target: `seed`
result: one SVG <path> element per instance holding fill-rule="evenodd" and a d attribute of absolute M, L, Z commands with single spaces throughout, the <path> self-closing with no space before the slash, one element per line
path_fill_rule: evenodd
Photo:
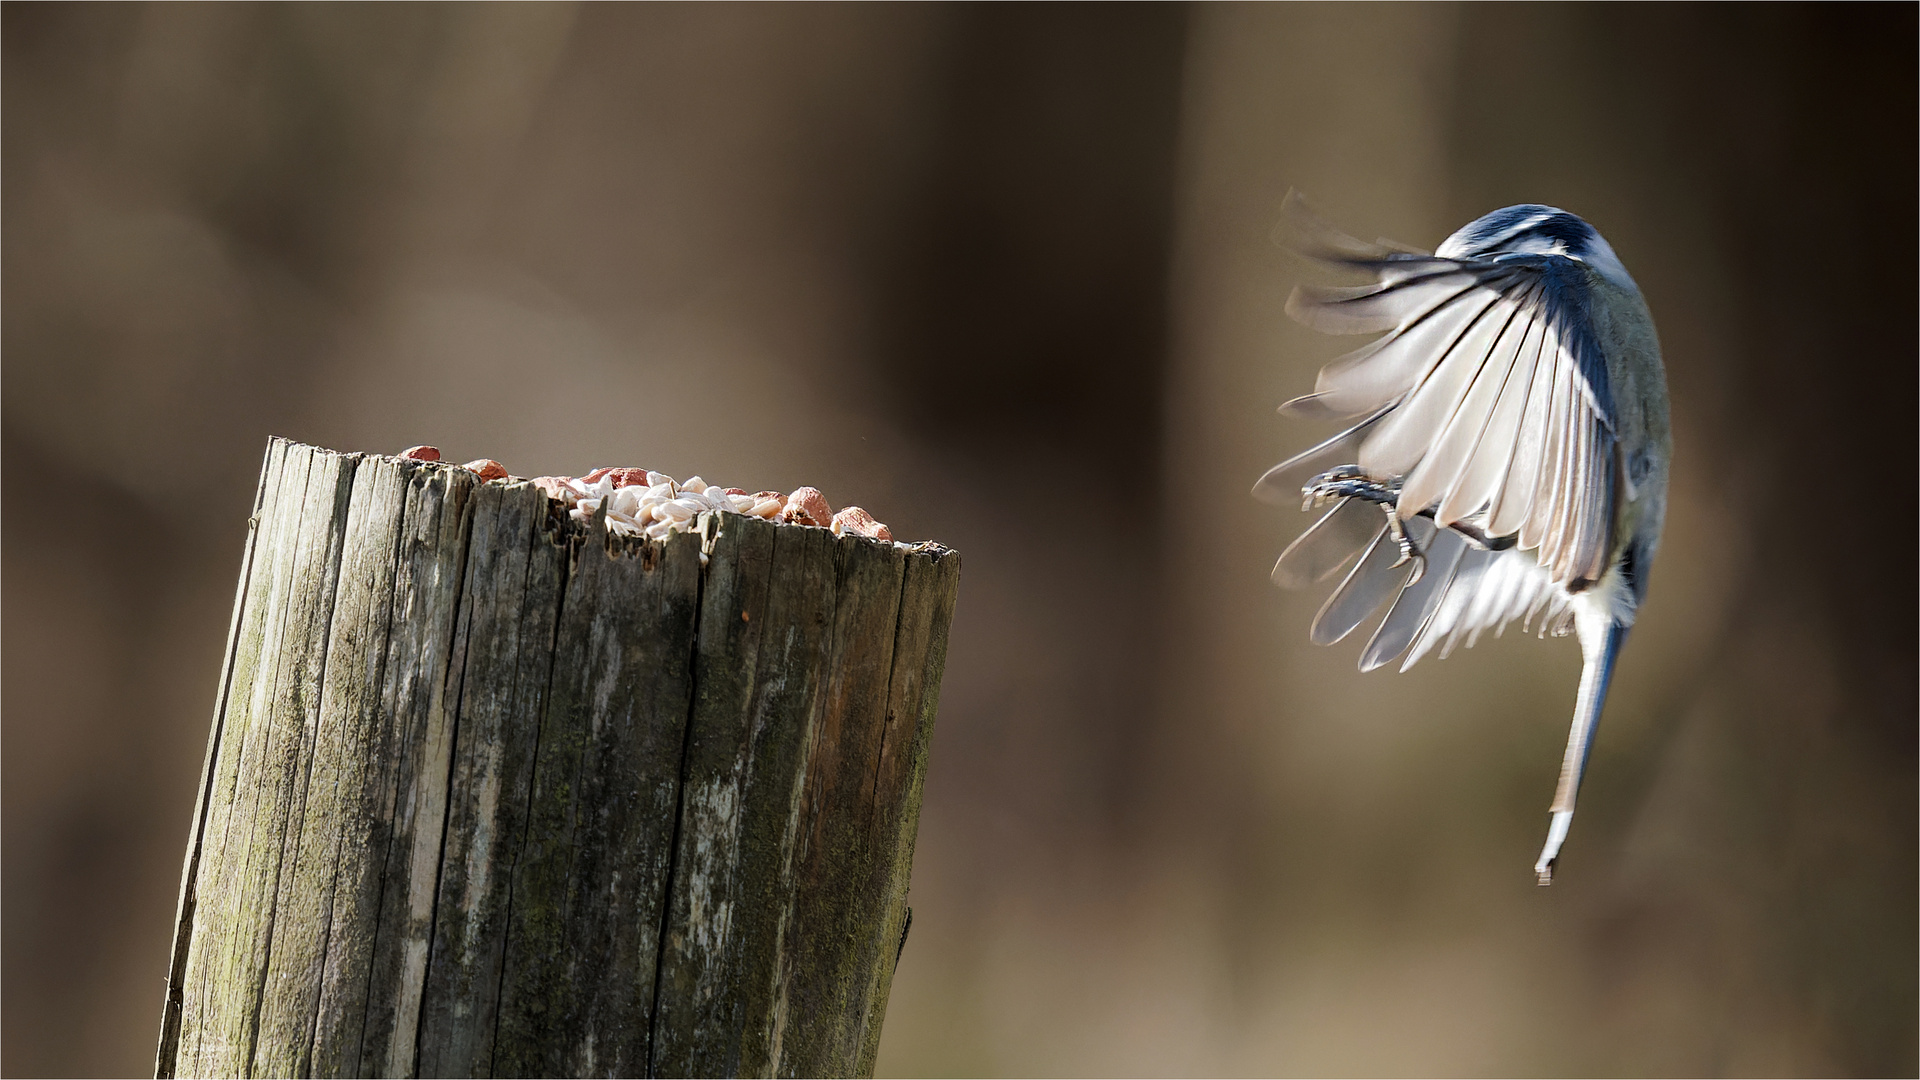
<path fill-rule="evenodd" d="M 534 478 L 531 482 L 551 499 L 557 500 L 570 507 L 576 502 L 582 493 L 574 481 L 567 478 L 548 476 Z"/>
<path fill-rule="evenodd" d="M 636 516 L 645 490 L 632 487 L 621 487 L 614 492 L 609 503 L 610 513 L 616 513 L 625 516 Z"/>
<path fill-rule="evenodd" d="M 846 507 L 836 515 L 819 489 L 801 486 L 790 494 L 767 490 L 749 494 L 746 489 L 710 484 L 696 474 L 681 484 L 664 474 L 633 467 L 600 467 L 579 478 L 544 476 L 532 480 L 548 498 L 561 502 L 571 520 L 587 525 L 604 506 L 606 528 L 623 536 L 641 535 L 656 540 L 701 527 L 705 515 L 716 512 L 751 515 L 767 520 L 830 528 L 835 535 L 852 534 L 890 542 L 891 531 L 860 507 Z M 465 465 L 486 480 L 507 477 L 505 467 L 490 459 L 482 459 Z"/>
<path fill-rule="evenodd" d="M 409 448 L 399 456 L 404 459 L 431 462 L 438 462 L 441 458 L 440 451 L 435 447 L 423 445 Z"/>
<path fill-rule="evenodd" d="M 782 520 L 803 524 L 825 527 L 831 525 L 832 511 L 824 496 L 818 489 L 804 486 L 797 489 L 787 498 L 785 510 L 782 515 Z"/>
<path fill-rule="evenodd" d="M 473 472 L 485 481 L 489 481 L 506 478 L 509 474 L 505 467 L 500 463 L 492 459 L 483 458 L 466 463 L 463 467 Z"/>
<path fill-rule="evenodd" d="M 849 533 L 883 541 L 891 541 L 892 537 L 890 530 L 883 524 L 875 520 L 868 512 L 857 506 L 848 506 L 832 517 L 832 529 L 837 534 Z"/>

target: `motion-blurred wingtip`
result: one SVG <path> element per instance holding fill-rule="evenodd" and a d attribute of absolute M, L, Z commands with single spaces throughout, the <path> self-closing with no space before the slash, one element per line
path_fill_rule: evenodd
<path fill-rule="evenodd" d="M 1380 237 L 1375 240 L 1374 245 L 1391 253 L 1420 257 L 1424 258 L 1432 256 L 1434 252 L 1388 238 Z"/>
<path fill-rule="evenodd" d="M 1273 238 L 1280 245 L 1311 257 L 1338 261 L 1354 259 L 1378 259 L 1392 253 L 1391 249 L 1367 243 L 1340 231 L 1315 209 L 1297 189 L 1290 189 L 1282 201 L 1280 221 L 1275 224 Z"/>
<path fill-rule="evenodd" d="M 1291 291 L 1283 309 L 1286 314 L 1295 321 L 1304 325 L 1312 326 L 1312 314 L 1310 310 L 1310 303 L 1305 292 L 1301 286 L 1296 285 Z"/>

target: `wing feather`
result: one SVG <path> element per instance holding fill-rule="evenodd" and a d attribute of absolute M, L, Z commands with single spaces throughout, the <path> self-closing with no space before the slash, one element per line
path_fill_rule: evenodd
<path fill-rule="evenodd" d="M 1572 419 L 1565 435 L 1567 445 L 1561 482 L 1554 492 L 1555 504 L 1550 526 L 1549 546 L 1543 546 L 1541 560 L 1559 581 L 1573 576 L 1572 565 L 1579 554 L 1576 549 L 1580 530 L 1577 514 L 1585 499 L 1592 452 L 1592 428 L 1585 420 L 1583 403 L 1575 399 L 1568 404 Z"/>
<path fill-rule="evenodd" d="M 1368 432 L 1389 410 L 1383 407 L 1367 418 L 1313 447 L 1273 467 L 1256 482 L 1253 493 L 1257 499 L 1276 504 L 1293 504 L 1301 498 L 1302 488 L 1307 480 L 1333 466 L 1354 463 L 1357 459 L 1358 448 Z"/>
<path fill-rule="evenodd" d="M 1484 297 L 1466 301 L 1470 315 L 1437 356 L 1409 395 L 1375 428 L 1361 448 L 1359 465 L 1374 476 L 1409 476 L 1432 447 L 1434 439 L 1485 362 L 1485 356 L 1503 327 L 1512 302 L 1499 293 L 1483 289 Z"/>
<path fill-rule="evenodd" d="M 1468 463 L 1461 471 L 1437 516 L 1439 523 L 1450 524 L 1475 514 L 1483 506 L 1491 507 L 1500 490 L 1500 484 L 1517 449 L 1524 410 L 1536 369 L 1544 323 L 1536 311 L 1531 311 L 1516 343 L 1498 399 L 1489 410 L 1486 424 Z"/>
<path fill-rule="evenodd" d="M 1359 552 L 1365 550 L 1383 526 L 1381 512 L 1377 507 L 1359 500 L 1343 499 L 1292 542 L 1276 562 L 1271 579 L 1283 587 L 1293 588 L 1307 586 L 1323 580 L 1345 566 Z"/>
<path fill-rule="evenodd" d="M 1558 350 L 1557 339 L 1550 320 L 1542 319 L 1541 338 L 1533 365 L 1532 378 L 1506 477 L 1494 499 L 1487 529 L 1491 535 L 1503 536 L 1519 534 L 1530 517 L 1547 448 L 1550 413 L 1559 366 L 1551 359 Z"/>
<path fill-rule="evenodd" d="M 1522 569 L 1522 563 L 1507 559 L 1495 559 L 1489 579 L 1482 587 L 1467 617 L 1467 646 L 1472 647 L 1485 629 L 1502 628 L 1510 618 L 1509 612 L 1515 595 L 1527 586 L 1530 575 Z"/>
<path fill-rule="evenodd" d="M 1500 296 L 1498 291 L 1476 284 L 1437 309 L 1417 315 L 1408 325 L 1328 365 L 1319 374 L 1313 399 L 1326 411 L 1341 415 L 1355 415 L 1394 404 L 1425 378 L 1434 365 L 1449 354 L 1458 340 Z"/>
<path fill-rule="evenodd" d="M 1552 552 L 1547 545 L 1558 493 L 1564 482 L 1568 430 L 1570 425 L 1567 394 L 1564 387 L 1571 377 L 1564 367 L 1556 365 L 1554 385 L 1543 433 L 1543 446 L 1538 477 L 1535 484 L 1528 517 L 1518 531 L 1518 546 L 1539 550 L 1539 557 L 1543 564 L 1550 564 Z"/>
<path fill-rule="evenodd" d="M 1421 530 L 1425 518 L 1407 524 L 1415 539 L 1427 543 L 1428 566 L 1420 580 L 1402 590 L 1388 614 L 1369 641 L 1360 661 L 1361 671 L 1370 671 L 1389 663 L 1403 653 L 1430 619 L 1434 610 L 1444 597 L 1457 565 L 1469 546 L 1465 538 L 1453 530 Z"/>
<path fill-rule="evenodd" d="M 1456 507 L 1470 495 L 1462 491 L 1460 481 L 1481 446 L 1532 319 L 1528 306 L 1533 290 L 1523 285 L 1515 294 L 1510 294 L 1506 321 L 1474 373 L 1472 381 L 1442 431 L 1433 438 L 1432 447 L 1405 482 L 1401 507 L 1403 516 L 1437 504 L 1436 522 L 1444 526 L 1466 518 L 1480 510 L 1486 498 L 1478 498 L 1471 506 Z"/>
<path fill-rule="evenodd" d="M 1487 602 L 1496 590 L 1500 576 L 1498 572 L 1500 561 L 1497 557 L 1484 561 L 1472 589 L 1462 589 L 1456 608 L 1451 613 L 1451 625 L 1446 639 L 1440 648 L 1440 658 L 1445 659 L 1459 646 L 1463 638 L 1471 645 L 1480 622 L 1484 620 Z"/>
<path fill-rule="evenodd" d="M 1388 536 L 1384 522 L 1366 552 L 1325 603 L 1312 624 L 1309 637 L 1317 644 L 1332 644 L 1346 637 L 1406 583 L 1414 568 L 1412 562 L 1396 568 L 1392 564 L 1398 557 L 1398 548 Z"/>
<path fill-rule="evenodd" d="M 1475 287 L 1480 278 L 1448 261 L 1436 260 L 1436 265 L 1421 272 L 1363 286 L 1343 288 L 1296 287 L 1285 308 L 1290 316 L 1314 329 L 1331 334 L 1374 333 L 1405 328 Z"/>
<path fill-rule="evenodd" d="M 1576 401 L 1568 400 L 1565 404 L 1563 426 L 1556 434 L 1560 442 L 1553 479 L 1547 492 L 1546 511 L 1541 522 L 1542 540 L 1539 550 L 1539 561 L 1553 572 L 1559 574 L 1563 549 L 1567 546 L 1567 520 L 1573 501 L 1572 497 L 1580 467 L 1580 446 L 1582 431 L 1577 419 L 1578 405 Z"/>
<path fill-rule="evenodd" d="M 1517 548 L 1491 552 L 1464 545 L 1443 585 L 1426 598 L 1427 614 L 1400 669 L 1405 672 L 1437 646 L 1443 659 L 1459 646 L 1471 647 L 1489 629 L 1499 632 L 1509 623 L 1527 616 L 1537 608 L 1544 609 L 1542 633 L 1565 607 L 1565 591 L 1552 582 L 1545 568 Z M 1389 623 L 1399 614 L 1397 610 L 1389 615 Z"/>
<path fill-rule="evenodd" d="M 1457 621 L 1465 602 L 1479 585 L 1487 564 L 1496 553 L 1471 547 L 1461 557 L 1440 601 L 1422 627 L 1401 667 L 1402 672 L 1409 669 L 1429 652 L 1443 638 L 1450 634 Z"/>

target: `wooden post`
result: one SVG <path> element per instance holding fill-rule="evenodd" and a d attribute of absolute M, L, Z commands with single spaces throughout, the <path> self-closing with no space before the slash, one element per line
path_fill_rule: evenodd
<path fill-rule="evenodd" d="M 924 772 L 961 560 L 936 544 L 910 547 L 737 515 L 710 515 L 699 531 L 650 542 L 567 525 L 532 484 L 483 481 L 457 466 L 328 451 L 276 439 L 267 448 L 184 873 L 157 1076 L 870 1075 L 907 913 L 906 896 Z"/>

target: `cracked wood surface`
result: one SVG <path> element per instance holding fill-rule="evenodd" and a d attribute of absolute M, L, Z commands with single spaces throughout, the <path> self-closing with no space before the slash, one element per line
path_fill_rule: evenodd
<path fill-rule="evenodd" d="M 961 560 L 938 545 L 900 546 L 727 514 L 661 544 L 566 528 L 531 484 L 484 483 L 457 466 L 326 451 L 276 438 L 269 445 L 249 534 L 184 875 L 156 1072 L 158 1076 L 870 1075 L 904 922 L 914 836 Z"/>

